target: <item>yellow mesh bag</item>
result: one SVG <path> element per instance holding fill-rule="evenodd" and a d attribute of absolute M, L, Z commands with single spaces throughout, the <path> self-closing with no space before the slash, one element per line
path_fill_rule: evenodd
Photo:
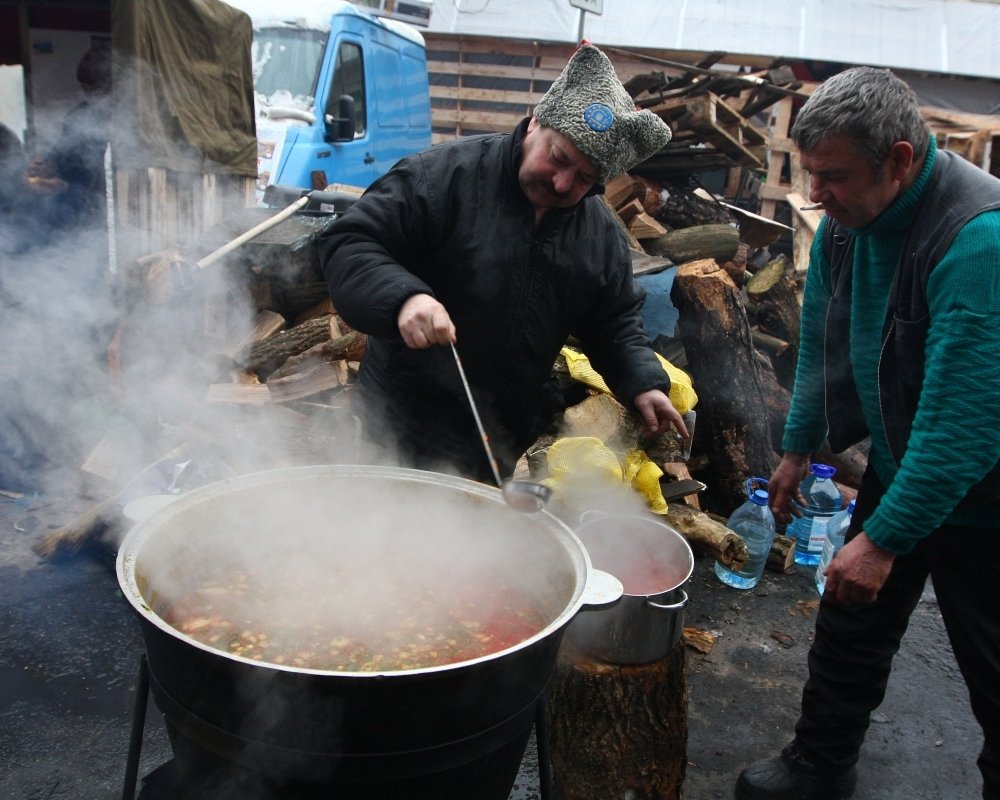
<path fill-rule="evenodd" d="M 693 409 L 698 399 L 690 377 L 683 371 L 673 365 L 660 355 L 656 354 L 670 380 L 669 398 L 678 412 L 684 414 Z M 570 375 L 575 380 L 607 394 L 613 394 L 602 377 L 592 366 L 587 355 L 563 346 L 561 353 L 565 357 Z"/>
<path fill-rule="evenodd" d="M 667 504 L 663 497 L 659 482 L 662 472 L 643 450 L 634 450 L 626 455 L 622 464 L 617 455 L 597 437 L 564 437 L 555 441 L 546 452 L 549 475 L 543 482 L 555 492 L 577 490 L 589 487 L 595 489 L 621 487 L 630 487 L 644 496 L 650 511 L 659 514 L 667 514 Z"/>

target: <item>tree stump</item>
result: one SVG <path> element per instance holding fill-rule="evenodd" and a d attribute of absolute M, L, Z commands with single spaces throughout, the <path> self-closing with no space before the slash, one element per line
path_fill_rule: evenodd
<path fill-rule="evenodd" d="M 780 352 L 771 354 L 771 360 L 780 383 L 787 389 L 791 390 L 794 378 L 800 339 L 800 324 L 801 308 L 796 295 L 793 282 L 786 274 L 787 260 L 783 255 L 773 259 L 755 273 L 746 284 L 747 295 L 754 308 L 754 319 L 760 330 L 787 343 L 787 347 Z"/>
<path fill-rule="evenodd" d="M 564 640 L 559 655 L 548 707 L 553 789 L 556 800 L 592 800 L 628 797 L 632 800 L 680 800 L 687 762 L 687 718 L 688 702 L 684 646 L 680 641 L 662 660 L 642 665 L 616 665 L 591 658 Z"/>
<path fill-rule="evenodd" d="M 778 461 L 771 444 L 768 409 L 760 370 L 740 292 L 730 277 L 713 261 L 709 259 L 682 264 L 678 269 L 671 296 L 680 313 L 679 329 L 688 358 L 688 368 L 699 396 L 699 431 L 708 455 L 708 475 L 702 479 L 708 486 L 714 502 L 706 505 L 721 509 L 735 509 L 746 499 L 745 480 L 752 476 L 769 477 Z"/>

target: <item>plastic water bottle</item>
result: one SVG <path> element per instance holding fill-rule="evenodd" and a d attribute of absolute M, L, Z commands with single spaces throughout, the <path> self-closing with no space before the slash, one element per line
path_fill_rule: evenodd
<path fill-rule="evenodd" d="M 765 490 L 752 488 L 752 483 L 763 481 L 753 478 L 747 481 L 748 500 L 734 511 L 727 522 L 727 527 L 742 538 L 746 544 L 749 552 L 749 558 L 742 568 L 735 572 L 716 560 L 715 573 L 722 582 L 732 587 L 740 589 L 750 589 L 757 585 L 763 573 L 775 535 L 775 522 L 768 505 L 768 494 Z"/>
<path fill-rule="evenodd" d="M 834 467 L 823 464 L 815 463 L 810 465 L 810 474 L 801 482 L 800 491 L 806 501 L 805 508 L 792 500 L 792 506 L 800 512 L 802 516 L 794 516 L 788 528 L 788 535 L 795 539 L 795 551 L 794 560 L 796 564 L 814 566 L 819 563 L 824 542 L 826 541 L 829 522 L 836 513 L 842 509 L 843 499 L 832 478 L 836 471 Z"/>
<path fill-rule="evenodd" d="M 817 569 L 815 579 L 817 590 L 821 596 L 824 592 L 826 580 L 825 571 L 836 554 L 843 546 L 845 542 L 845 538 L 855 506 L 856 501 L 852 500 L 847 507 L 836 514 L 829 522 L 826 539 L 823 546 L 819 563 Z"/>

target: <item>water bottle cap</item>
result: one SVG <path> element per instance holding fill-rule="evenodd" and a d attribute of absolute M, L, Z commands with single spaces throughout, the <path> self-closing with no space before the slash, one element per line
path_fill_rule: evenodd
<path fill-rule="evenodd" d="M 847 508 L 848 514 L 852 514 L 855 508 L 856 502 L 856 500 L 852 499 L 849 503 L 848 507 Z"/>
<path fill-rule="evenodd" d="M 750 501 L 759 506 L 766 506 L 768 502 L 768 492 L 757 488 L 750 496 Z"/>
<path fill-rule="evenodd" d="M 835 467 L 828 465 L 817 463 L 810 464 L 810 472 L 814 475 L 820 478 L 832 478 L 837 471 Z"/>

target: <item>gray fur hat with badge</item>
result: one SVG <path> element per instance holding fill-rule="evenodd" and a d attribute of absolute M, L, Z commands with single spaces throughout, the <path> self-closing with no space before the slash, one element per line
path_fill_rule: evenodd
<path fill-rule="evenodd" d="M 585 41 L 575 52 L 560 75 L 535 107 L 534 115 L 541 124 L 552 128 L 569 138 L 580 151 L 591 160 L 598 171 L 598 182 L 604 184 L 652 156 L 671 140 L 671 130 L 665 122 L 648 110 L 637 111 L 633 99 L 624 88 L 607 56 L 596 47 Z"/>

